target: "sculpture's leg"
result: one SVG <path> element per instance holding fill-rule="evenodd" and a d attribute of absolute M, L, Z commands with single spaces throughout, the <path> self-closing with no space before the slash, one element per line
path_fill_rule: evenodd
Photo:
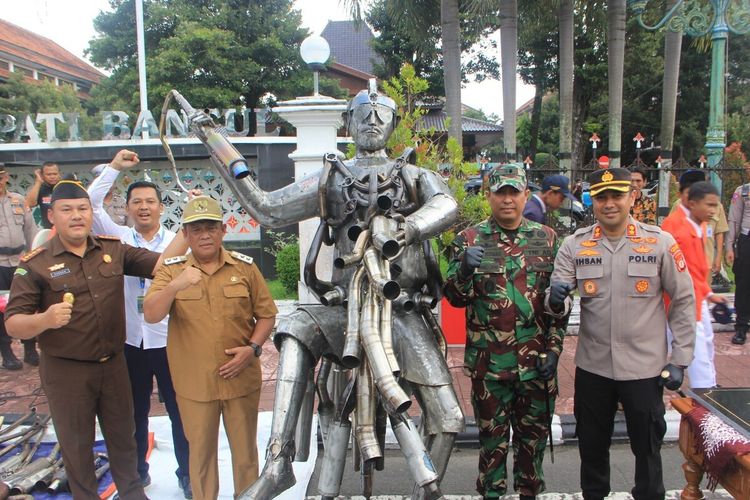
<path fill-rule="evenodd" d="M 681 500 L 702 500 L 705 498 L 700 488 L 700 483 L 703 476 L 703 471 L 699 465 L 688 459 L 682 466 L 687 483 L 681 494 Z"/>
<path fill-rule="evenodd" d="M 443 498 L 439 488 L 439 478 L 428 452 L 422 440 L 418 430 L 409 416 L 405 412 L 391 417 L 391 426 L 404 456 L 412 476 L 416 482 L 425 492 L 425 498 L 431 500 Z"/>
<path fill-rule="evenodd" d="M 444 477 L 453 448 L 457 433 L 464 429 L 464 416 L 452 385 L 432 387 L 415 385 L 415 394 L 423 412 L 424 426 L 427 448 L 440 481 Z M 426 498 L 426 491 L 417 484 L 414 489 L 413 499 L 420 500 Z"/>
<path fill-rule="evenodd" d="M 351 423 L 347 418 L 342 421 L 334 421 L 330 425 L 319 477 L 318 486 L 319 492 L 324 500 L 336 498 L 339 494 L 346 462 L 347 450 L 350 441 L 351 433 Z"/>
<path fill-rule="evenodd" d="M 264 500 L 272 498 L 294 485 L 296 481 L 292 469 L 292 462 L 295 455 L 295 444 L 294 440 L 297 421 L 309 382 L 313 374 L 314 358 L 304 346 L 294 337 L 285 336 L 281 341 L 271 432 L 266 454 L 266 463 L 258 479 L 247 489 L 237 497 L 241 499 L 249 499 Z"/>

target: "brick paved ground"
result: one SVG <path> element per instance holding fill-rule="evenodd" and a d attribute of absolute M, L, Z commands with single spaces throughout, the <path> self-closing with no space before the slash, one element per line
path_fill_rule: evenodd
<path fill-rule="evenodd" d="M 40 386 L 37 368 L 24 365 L 23 371 L 11 372 L 0 368 L 0 414 L 23 413 L 34 403 L 40 412 L 47 413 L 46 399 L 43 394 L 35 395 Z M 744 346 L 733 346 L 730 341 L 733 332 L 716 332 L 715 346 L 716 350 L 715 364 L 717 368 L 719 384 L 726 387 L 750 386 L 750 342 Z M 560 390 L 556 413 L 560 415 L 573 414 L 573 380 L 575 369 L 573 359 L 578 338 L 574 335 L 565 338 L 564 351 L 560 361 L 558 375 Z M 268 411 L 272 410 L 278 355 L 270 340 L 264 348 L 263 361 L 264 380 L 260 402 L 260 411 Z M 467 416 L 473 415 L 470 400 L 470 382 L 462 373 L 463 347 L 450 347 L 448 355 L 448 364 L 453 375 L 455 388 Z M 163 404 L 159 403 L 155 387 L 151 415 L 162 415 L 166 414 Z M 13 346 L 20 359 L 22 355 L 22 346 L 16 341 Z M 665 400 L 671 399 L 672 394 L 665 394 Z M 419 412 L 415 404 L 413 412 Z"/>

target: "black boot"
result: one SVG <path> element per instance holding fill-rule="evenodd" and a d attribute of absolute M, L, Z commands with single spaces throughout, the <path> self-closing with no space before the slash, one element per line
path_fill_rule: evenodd
<path fill-rule="evenodd" d="M 734 345 L 743 345 L 745 344 L 748 328 L 748 326 L 736 326 L 736 332 L 731 341 Z"/>
<path fill-rule="evenodd" d="M 4 343 L 0 343 L 0 353 L 2 356 L 2 367 L 8 370 L 21 370 L 23 366 L 19 359 L 15 355 L 12 350 L 10 343 L 6 343 L 2 342 Z"/>
<path fill-rule="evenodd" d="M 24 362 L 32 366 L 39 366 L 39 356 L 37 351 L 35 347 L 35 342 L 24 342 Z"/>
<path fill-rule="evenodd" d="M 533 495 L 525 495 L 521 494 L 520 496 L 519 494 L 519 500 L 535 500 L 537 496 Z"/>

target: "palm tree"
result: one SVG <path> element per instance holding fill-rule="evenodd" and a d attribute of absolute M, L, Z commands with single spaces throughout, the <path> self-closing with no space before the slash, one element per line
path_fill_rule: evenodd
<path fill-rule="evenodd" d="M 510 161 L 516 161 L 516 83 L 517 61 L 517 0 L 500 0 L 499 10 L 501 37 L 501 76 L 503 91 L 503 121 L 504 147 Z"/>
<path fill-rule="evenodd" d="M 670 176 L 668 171 L 671 166 L 675 124 L 676 106 L 681 52 L 682 32 L 669 30 L 665 31 L 664 66 L 661 129 L 660 135 L 661 145 L 662 169 L 659 174 L 659 208 L 667 208 L 669 204 L 669 182 Z M 671 8 L 678 0 L 669 0 L 667 9 Z"/>
<path fill-rule="evenodd" d="M 446 101 L 445 111 L 450 120 L 449 131 L 449 137 L 453 138 L 462 146 L 461 97 L 461 51 L 458 0 L 441 0 L 440 5 L 442 36 L 443 64 Z"/>
<path fill-rule="evenodd" d="M 574 73 L 573 69 L 574 55 L 574 22 L 573 18 L 574 0 L 561 0 L 559 7 L 559 34 L 560 38 L 559 73 L 560 112 L 559 145 L 560 169 L 571 177 L 572 171 L 571 159 L 573 135 L 572 131 L 573 111 L 573 93 Z"/>
<path fill-rule="evenodd" d="M 622 141 L 622 105 L 625 45 L 625 38 L 626 0 L 608 0 L 608 55 L 609 109 L 609 145 L 610 167 L 619 167 Z"/>

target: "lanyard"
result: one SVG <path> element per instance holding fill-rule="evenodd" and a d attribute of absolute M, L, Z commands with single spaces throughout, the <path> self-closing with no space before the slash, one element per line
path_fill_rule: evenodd
<path fill-rule="evenodd" d="M 134 246 L 137 248 L 141 248 L 141 245 L 139 243 L 139 235 L 135 229 L 131 227 L 131 229 L 133 236 Z M 140 277 L 139 279 L 139 283 L 141 290 L 141 296 L 145 290 L 145 278 Z M 163 229 L 161 226 L 159 232 L 157 233 L 157 237 L 161 237 Z M 144 241 L 145 243 L 145 238 Z"/>

